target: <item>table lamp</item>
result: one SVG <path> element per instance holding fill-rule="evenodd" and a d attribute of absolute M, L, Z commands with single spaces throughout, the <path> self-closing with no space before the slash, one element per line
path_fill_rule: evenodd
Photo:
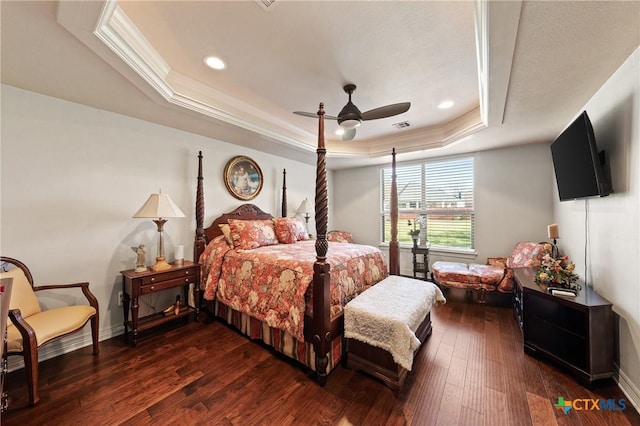
<path fill-rule="evenodd" d="M 161 191 L 157 194 L 152 194 L 144 204 L 133 216 L 135 218 L 152 218 L 158 229 L 159 235 L 159 241 L 156 260 L 155 264 L 151 266 L 151 270 L 156 271 L 170 269 L 171 265 L 167 263 L 164 254 L 163 227 L 168 218 L 185 217 L 184 213 L 176 205 L 167 194 L 162 194 Z"/>
<path fill-rule="evenodd" d="M 304 198 L 306 199 L 302 202 L 297 211 L 297 214 L 304 214 L 305 220 L 308 225 L 309 217 L 310 219 L 310 214 L 313 213 L 313 209 L 311 205 L 311 204 L 307 198 Z"/>

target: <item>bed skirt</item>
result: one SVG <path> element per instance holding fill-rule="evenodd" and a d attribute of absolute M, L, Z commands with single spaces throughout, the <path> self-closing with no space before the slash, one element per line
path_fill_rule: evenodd
<path fill-rule="evenodd" d="M 247 314 L 235 310 L 220 302 L 216 299 L 214 303 L 215 315 L 236 328 L 242 333 L 252 339 L 260 340 L 275 350 L 296 361 L 306 366 L 315 372 L 315 352 L 312 344 L 306 342 L 300 341 L 285 331 L 270 327 L 266 324 L 254 318 Z M 329 360 L 327 368 L 327 374 L 337 366 L 341 359 L 342 355 L 342 334 L 331 341 L 331 350 L 327 355 Z"/>

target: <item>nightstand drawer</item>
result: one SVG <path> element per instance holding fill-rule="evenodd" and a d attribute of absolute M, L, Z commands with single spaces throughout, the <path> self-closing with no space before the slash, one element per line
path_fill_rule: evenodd
<path fill-rule="evenodd" d="M 150 276 L 143 277 L 141 280 L 141 285 L 143 286 L 153 284 L 158 284 L 165 281 L 174 280 L 179 278 L 190 277 L 193 279 L 195 272 L 191 269 L 183 269 L 176 271 L 169 271 L 162 273 L 158 273 L 154 275 Z"/>
<path fill-rule="evenodd" d="M 162 290 L 192 283 L 195 283 L 195 278 L 194 274 L 189 276 L 185 276 L 171 280 L 167 280 L 140 286 L 140 295 L 143 295 Z"/>

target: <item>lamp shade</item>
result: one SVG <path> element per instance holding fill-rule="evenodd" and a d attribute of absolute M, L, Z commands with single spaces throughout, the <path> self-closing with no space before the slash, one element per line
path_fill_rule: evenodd
<path fill-rule="evenodd" d="M 297 214 L 305 214 L 305 215 L 313 213 L 313 209 L 311 204 L 307 198 L 304 198 L 306 199 L 302 202 L 297 211 Z"/>
<path fill-rule="evenodd" d="M 159 194 L 151 194 L 147 201 L 144 204 L 133 216 L 135 218 L 168 218 L 185 217 L 185 215 L 171 199 L 168 194 L 157 193 Z"/>
<path fill-rule="evenodd" d="M 548 238 L 553 238 L 551 239 L 559 238 L 559 229 L 557 224 L 552 224 L 548 225 Z"/>

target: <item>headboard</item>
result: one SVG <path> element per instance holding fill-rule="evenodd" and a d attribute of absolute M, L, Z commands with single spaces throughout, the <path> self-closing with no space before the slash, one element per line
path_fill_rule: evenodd
<path fill-rule="evenodd" d="M 231 212 L 222 214 L 220 217 L 216 218 L 208 228 L 204 229 L 204 233 L 208 241 L 210 241 L 217 236 L 222 235 L 222 232 L 219 226 L 221 224 L 228 224 L 227 219 L 254 220 L 268 220 L 273 218 L 272 214 L 262 211 L 258 206 L 248 203 L 247 204 L 243 204 Z"/>
<path fill-rule="evenodd" d="M 198 157 L 198 169 L 196 199 L 196 231 L 194 247 L 194 262 L 198 261 L 208 242 L 222 233 L 218 225 L 220 224 L 227 223 L 227 219 L 231 218 L 245 220 L 256 220 L 271 219 L 274 217 L 269 213 L 265 212 L 255 205 L 248 203 L 240 206 L 231 212 L 224 214 L 216 219 L 208 228 L 204 228 L 204 195 L 202 165 L 203 161 L 202 151 L 200 151 Z M 287 217 L 286 200 L 286 168 L 283 172 L 282 201 L 282 217 Z"/>

